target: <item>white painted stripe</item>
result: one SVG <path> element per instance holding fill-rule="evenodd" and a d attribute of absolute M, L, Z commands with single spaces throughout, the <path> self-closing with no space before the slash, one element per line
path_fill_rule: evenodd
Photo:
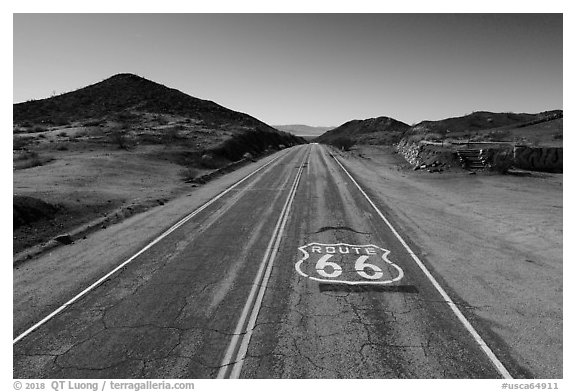
<path fill-rule="evenodd" d="M 509 372 L 493 352 L 475 329 L 462 313 L 446 292 L 432 275 L 427 268 L 400 235 L 374 203 L 351 175 L 334 155 L 330 154 L 352 181 L 390 229 L 412 258 L 430 281 L 446 302 L 450 308 L 457 317 L 472 336 L 477 343 L 488 357 L 494 366 L 503 378 L 509 379 L 513 378 Z"/>
<path fill-rule="evenodd" d="M 280 243 L 282 236 L 303 170 L 304 161 L 300 164 L 299 169 L 286 201 L 282 209 L 274 230 L 255 278 L 250 292 L 224 357 L 221 363 L 220 369 L 217 375 L 217 379 L 228 378 L 239 378 L 248 347 L 257 319 L 271 271 Z M 251 315 L 246 325 L 246 320 L 249 314 Z M 239 343 L 239 338 L 243 334 L 241 343 Z M 263 277 L 262 276 L 265 267 L 266 271 Z M 257 294 L 256 301 L 253 300 Z M 234 361 L 231 360 L 234 355 Z"/>
<path fill-rule="evenodd" d="M 25 331 L 18 336 L 13 341 L 13 345 L 32 332 L 51 319 L 92 290 L 98 286 L 103 282 L 149 249 L 171 233 L 180 227 L 229 192 L 249 178 L 271 164 L 288 155 L 288 152 L 269 161 L 226 189 L 194 211 L 187 215 L 135 254 L 99 279 L 48 315 Z"/>

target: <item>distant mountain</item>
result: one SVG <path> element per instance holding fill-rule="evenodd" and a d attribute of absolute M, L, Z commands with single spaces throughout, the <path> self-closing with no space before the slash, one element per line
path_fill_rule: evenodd
<path fill-rule="evenodd" d="M 320 135 L 327 131 L 335 128 L 335 126 L 311 126 L 300 124 L 295 124 L 291 125 L 273 125 L 273 127 L 279 130 L 292 133 L 293 134 L 304 137 L 315 137 Z"/>
<path fill-rule="evenodd" d="M 402 136 L 410 127 L 409 125 L 388 117 L 380 117 L 363 120 L 353 120 L 346 123 L 319 136 L 315 141 L 323 143 L 329 143 L 341 137 L 345 137 L 353 139 L 356 143 L 363 144 L 390 144 L 398 141 Z"/>

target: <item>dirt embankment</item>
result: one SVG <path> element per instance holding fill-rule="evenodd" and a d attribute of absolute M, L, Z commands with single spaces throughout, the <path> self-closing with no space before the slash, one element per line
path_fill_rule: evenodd
<path fill-rule="evenodd" d="M 403 156 L 405 160 L 415 168 L 425 167 L 438 168 L 433 171 L 442 171 L 453 168 L 456 169 L 462 165 L 459 162 L 455 151 L 440 146 L 428 145 L 424 145 L 417 143 L 411 143 L 404 139 L 397 144 L 396 150 Z"/>
<path fill-rule="evenodd" d="M 562 242 L 563 226 L 562 174 L 535 173 L 525 176 L 498 175 L 494 174 L 471 176 L 461 172 L 428 173 L 414 170 L 391 148 L 358 145 L 351 153 L 344 154 L 346 165 L 360 182 L 380 204 L 387 207 L 385 213 L 408 234 L 423 259 L 442 280 L 463 302 L 464 306 L 476 316 L 482 332 L 492 340 L 499 340 L 495 347 L 507 347 L 503 355 L 509 355 L 526 370 L 527 375 L 537 378 L 562 378 L 563 322 Z"/>
<path fill-rule="evenodd" d="M 528 170 L 533 170 L 556 173 L 563 173 L 563 147 L 544 147 L 540 148 L 520 147 L 516 147 L 514 150 L 514 163 L 517 167 Z"/>

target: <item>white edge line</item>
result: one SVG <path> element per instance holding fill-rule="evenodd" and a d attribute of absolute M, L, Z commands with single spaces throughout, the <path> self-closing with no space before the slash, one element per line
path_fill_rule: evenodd
<path fill-rule="evenodd" d="M 243 358 L 252 334 L 253 325 L 259 312 L 263 296 L 270 273 L 272 263 L 276 254 L 277 249 L 274 249 L 278 244 L 286 222 L 286 218 L 291 205 L 301 176 L 302 168 L 301 164 L 297 175 L 281 212 L 261 263 L 248 298 L 236 327 L 234 335 L 229 344 L 224 358 L 221 362 L 221 367 L 217 375 L 218 380 L 224 378 L 231 365 L 233 367 L 228 378 L 238 378 L 240 374 L 243 363 Z M 236 350 L 239 338 L 244 329 L 246 332 L 236 354 L 235 361 L 230 363 L 232 356 Z M 251 308 L 252 310 L 248 324 L 244 327 L 245 321 Z M 253 299 L 258 289 L 258 297 L 252 306 Z M 261 278 L 262 272 L 267 265 L 265 277 Z"/>
<path fill-rule="evenodd" d="M 432 275 L 423 263 L 404 240 L 378 208 L 351 175 L 334 155 L 330 154 L 352 181 L 372 206 L 394 234 L 416 263 L 428 278 L 436 289 L 444 299 L 460 321 L 473 337 L 491 361 L 503 378 L 509 379 L 513 378 L 509 372 L 466 318 L 452 300 L 449 296 Z"/>
<path fill-rule="evenodd" d="M 154 245 L 202 211 L 240 184 L 261 170 L 288 154 L 288 152 L 271 160 L 232 185 L 210 200 L 183 218 L 155 239 L 135 254 L 106 274 L 78 294 L 22 333 L 13 340 L 13 345 L 51 319 L 89 292 L 95 288 L 119 270 L 131 262 Z"/>

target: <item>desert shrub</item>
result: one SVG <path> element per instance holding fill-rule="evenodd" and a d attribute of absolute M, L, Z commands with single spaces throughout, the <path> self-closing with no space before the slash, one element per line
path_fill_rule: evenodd
<path fill-rule="evenodd" d="M 169 121 L 163 116 L 159 115 L 156 115 L 154 118 L 158 125 L 164 125 L 168 124 Z"/>
<path fill-rule="evenodd" d="M 563 135 L 562 133 L 558 133 L 554 135 L 553 134 L 553 139 L 556 140 L 561 140 L 563 139 Z"/>
<path fill-rule="evenodd" d="M 128 135 L 128 130 L 123 128 L 119 128 L 112 130 L 112 131 L 109 135 L 110 141 L 121 149 L 125 149 L 126 150 L 130 147 L 130 143 Z"/>
<path fill-rule="evenodd" d="M 193 168 L 185 168 L 180 171 L 180 177 L 185 181 L 191 181 L 197 177 L 200 173 L 201 172 L 197 169 Z"/>
<path fill-rule="evenodd" d="M 429 133 L 424 136 L 424 140 L 429 141 L 438 141 L 442 139 L 442 135 L 438 133 Z"/>
<path fill-rule="evenodd" d="M 42 165 L 53 160 L 53 158 L 49 156 L 40 156 L 37 152 L 33 151 L 29 151 L 18 155 L 18 156 L 14 157 L 14 169 L 20 170 L 38 166 Z"/>
<path fill-rule="evenodd" d="M 44 132 L 48 130 L 48 128 L 41 126 L 34 126 L 30 131 L 30 132 L 37 133 Z"/>
<path fill-rule="evenodd" d="M 22 161 L 27 160 L 34 159 L 38 158 L 38 153 L 34 151 L 25 151 L 25 152 L 18 154 L 14 156 L 14 161 Z"/>
<path fill-rule="evenodd" d="M 203 154 L 200 160 L 200 165 L 205 168 L 208 169 L 217 169 L 223 166 L 228 162 L 224 160 L 216 158 L 213 154 Z"/>
<path fill-rule="evenodd" d="M 61 131 L 63 132 L 60 132 L 56 135 L 62 137 L 67 137 L 68 135 L 69 134 L 65 131 Z"/>
<path fill-rule="evenodd" d="M 500 151 L 496 151 L 491 158 L 492 160 L 491 166 L 491 170 L 496 171 L 499 173 L 503 174 L 507 173 L 509 169 L 513 166 L 514 160 L 514 155 L 512 150 L 502 150 Z"/>
<path fill-rule="evenodd" d="M 55 205 L 49 204 L 39 199 L 26 196 L 20 196 L 14 195 L 13 200 L 13 228 L 16 229 L 21 226 L 30 224 L 41 219 L 52 219 L 61 207 Z"/>
<path fill-rule="evenodd" d="M 511 132 L 508 130 L 498 130 L 500 131 L 495 131 L 490 133 L 490 139 L 493 141 L 506 141 L 510 139 L 511 137 Z"/>
<path fill-rule="evenodd" d="M 134 121 L 138 119 L 138 115 L 130 112 L 124 111 L 125 112 L 121 112 L 116 115 L 116 120 L 121 123 L 128 123 Z"/>
<path fill-rule="evenodd" d="M 350 138 L 346 137 L 340 137 L 335 139 L 330 143 L 334 146 L 344 151 L 349 151 L 354 144 L 355 144 L 355 141 Z"/>
<path fill-rule="evenodd" d="M 161 137 L 164 144 L 168 144 L 173 143 L 183 138 L 178 132 L 186 127 L 180 126 L 175 126 L 163 130 L 162 132 L 163 132 Z"/>
<path fill-rule="evenodd" d="M 86 128 L 87 127 L 99 126 L 103 124 L 103 120 L 91 120 L 93 121 L 88 121 L 83 124 Z"/>
<path fill-rule="evenodd" d="M 56 147 L 56 150 L 61 151 L 66 151 L 70 149 L 65 145 L 60 145 Z"/>
<path fill-rule="evenodd" d="M 18 137 L 15 136 L 13 139 L 13 149 L 16 150 L 20 150 L 24 148 L 32 143 L 34 138 L 32 137 L 28 137 L 24 136 Z"/>
<path fill-rule="evenodd" d="M 417 143 L 423 140 L 424 140 L 424 135 L 420 134 L 414 134 L 416 135 L 412 135 L 407 138 L 407 142 L 410 144 L 415 143 Z"/>
<path fill-rule="evenodd" d="M 55 117 L 51 119 L 50 118 L 49 122 L 54 125 L 58 126 L 62 126 L 70 124 L 69 123 L 69 122 L 66 118 L 62 117 Z"/>

